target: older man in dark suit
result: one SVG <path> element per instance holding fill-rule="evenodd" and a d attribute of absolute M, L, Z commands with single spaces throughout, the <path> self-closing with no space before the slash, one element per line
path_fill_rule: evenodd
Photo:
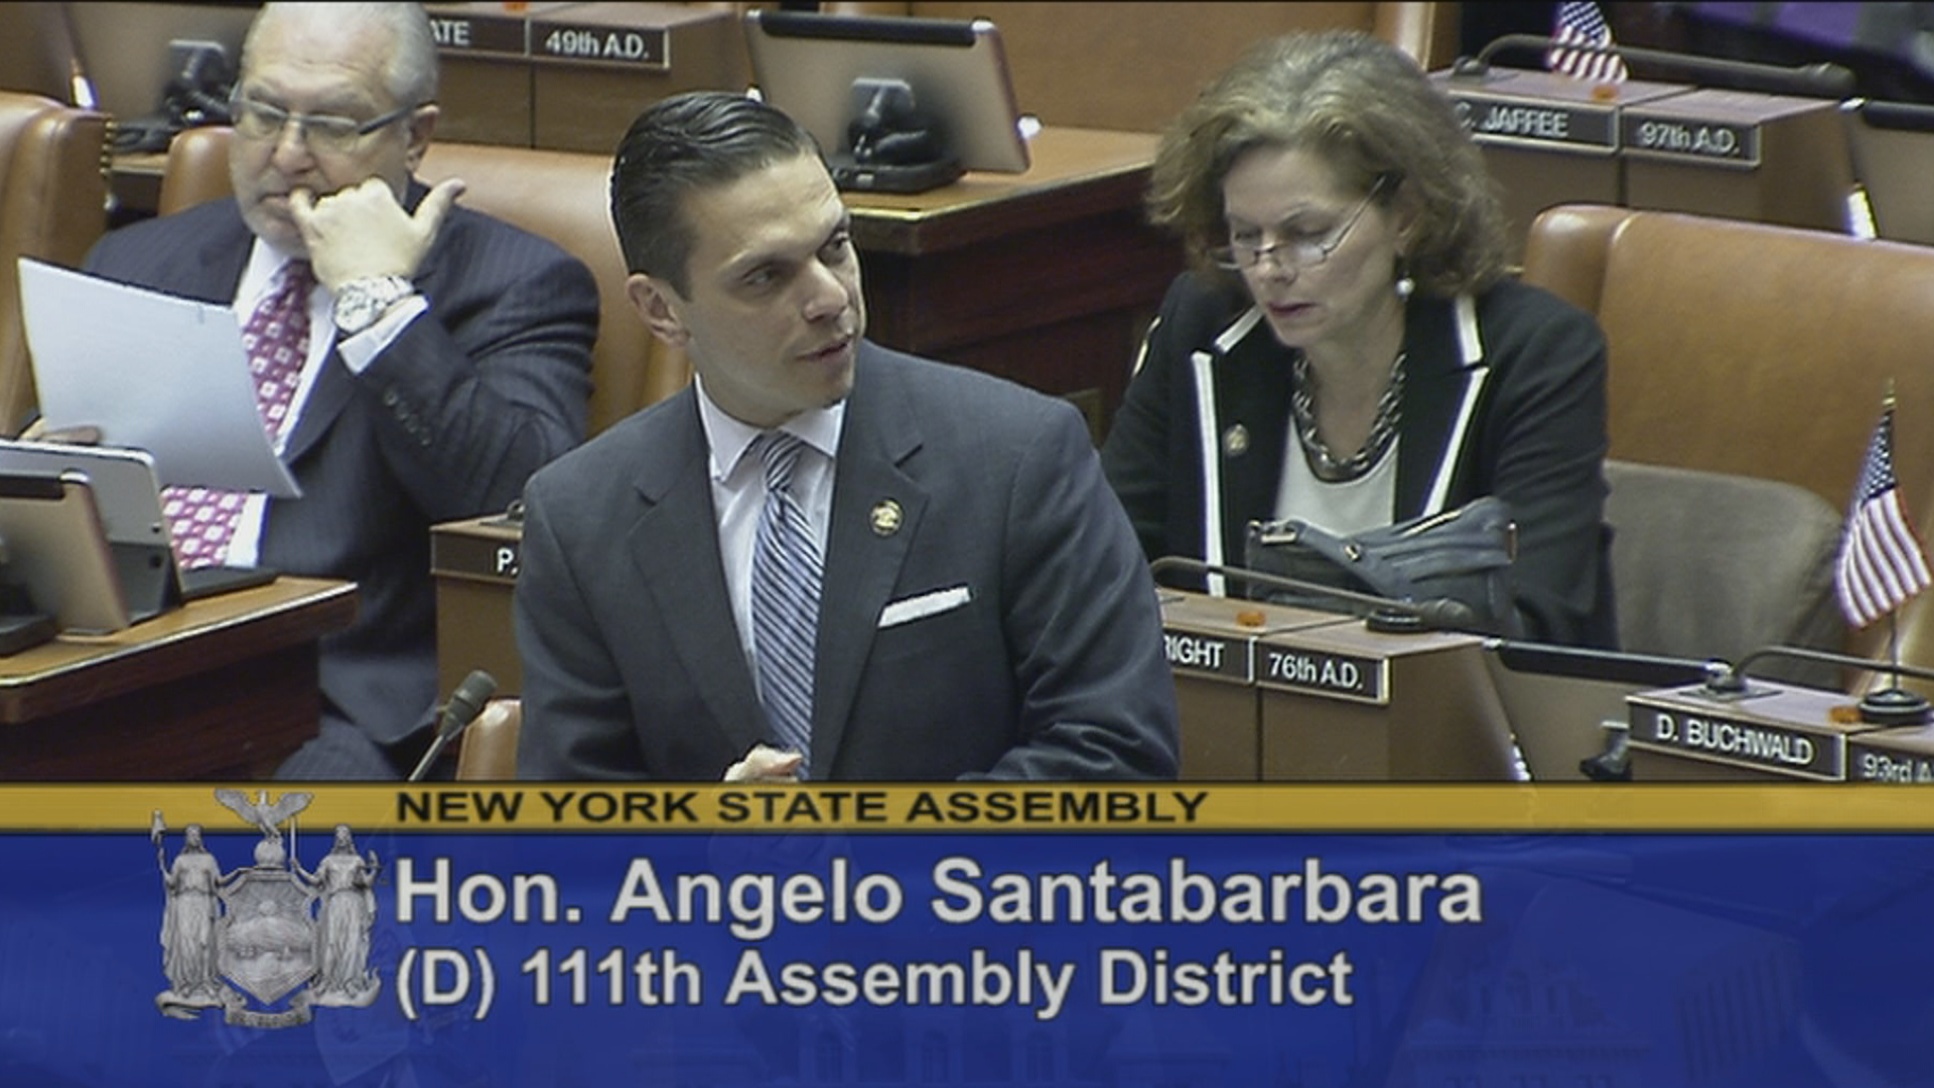
<path fill-rule="evenodd" d="M 865 309 L 848 214 L 811 138 L 784 114 L 740 95 L 696 92 L 647 109 L 620 144 L 612 196 L 634 307 L 658 337 L 691 357 L 697 386 L 622 423 L 533 477 L 515 603 L 525 682 L 519 773 L 528 777 L 787 780 L 1003 778 L 1170 778 L 1176 773 L 1177 715 L 1152 579 L 1073 407 L 991 377 L 889 351 L 864 341 Z"/>
<path fill-rule="evenodd" d="M 435 522 L 503 510 L 535 469 L 584 439 L 597 300 L 589 271 L 554 245 L 455 204 L 462 184 L 449 181 L 427 190 L 411 178 L 436 125 L 436 52 L 425 12 L 416 4 L 271 4 L 259 15 L 247 38 L 235 98 L 231 170 L 236 196 L 110 233 L 89 257 L 86 269 L 107 278 L 234 307 L 244 316 L 266 427 L 303 491 L 297 500 L 169 490 L 177 550 L 187 563 L 263 564 L 285 572 L 353 579 L 361 605 L 355 626 L 324 641 L 321 661 L 323 730 L 279 772 L 295 778 L 398 778 L 426 747 L 436 682 L 429 527 Z"/>

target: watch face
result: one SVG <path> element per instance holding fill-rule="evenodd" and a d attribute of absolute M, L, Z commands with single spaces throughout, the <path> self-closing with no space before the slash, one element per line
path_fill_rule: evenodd
<path fill-rule="evenodd" d="M 335 320 L 338 327 L 347 332 L 358 332 L 372 324 L 392 305 L 412 294 L 414 290 L 409 281 L 398 277 L 385 277 L 380 279 L 352 281 L 341 288 L 336 299 Z"/>

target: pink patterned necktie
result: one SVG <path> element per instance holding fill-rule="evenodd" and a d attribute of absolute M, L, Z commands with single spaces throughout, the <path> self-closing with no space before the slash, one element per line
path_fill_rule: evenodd
<path fill-rule="evenodd" d="M 315 282 L 310 265 L 305 260 L 285 263 L 271 292 L 258 305 L 241 331 L 254 382 L 258 409 L 270 438 L 278 434 L 289 410 L 308 350 L 310 323 L 308 299 Z M 247 493 L 198 487 L 171 486 L 163 489 L 164 510 L 181 567 L 189 569 L 220 564 L 232 539 Z"/>

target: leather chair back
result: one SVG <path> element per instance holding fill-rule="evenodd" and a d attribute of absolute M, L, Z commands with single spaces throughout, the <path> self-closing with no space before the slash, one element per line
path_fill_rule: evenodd
<path fill-rule="evenodd" d="M 458 780 L 511 780 L 516 778 L 518 736 L 521 728 L 521 701 L 513 697 L 489 700 L 480 716 L 465 730 L 459 742 L 458 761 L 454 777 Z"/>
<path fill-rule="evenodd" d="M 600 294 L 600 327 L 593 353 L 593 390 L 590 406 L 590 429 L 593 435 L 633 412 L 679 390 L 690 378 L 690 366 L 682 354 L 658 342 L 645 327 L 625 296 L 626 271 L 610 220 L 608 194 L 609 156 L 481 144 L 432 143 L 417 174 L 426 183 L 459 176 L 468 184 L 462 203 L 554 241 L 589 266 Z M 232 194 L 228 169 L 229 130 L 220 126 L 184 130 L 171 144 L 158 202 L 161 215 Z"/>
<path fill-rule="evenodd" d="M 0 91 L 0 429 L 11 435 L 24 424 L 36 401 L 19 300 L 16 259 L 23 256 L 75 268 L 106 229 L 107 184 L 105 174 L 107 118 L 100 113 L 71 107 L 39 95 Z"/>
<path fill-rule="evenodd" d="M 1523 278 L 1558 293 L 1596 315 L 1609 344 L 1609 421 L 1611 457 L 1623 460 L 1782 481 L 1812 491 L 1836 512 L 1848 511 L 1864 456 L 1889 389 L 1898 397 L 1893 457 L 1903 500 L 1919 523 L 1934 513 L 1934 248 L 1752 222 L 1590 205 L 1547 208 L 1528 231 Z M 1899 614 L 1900 651 L 1904 662 L 1934 667 L 1934 594 L 1923 594 Z M 1883 621 L 1853 635 L 1852 647 L 1865 655 L 1884 648 L 1888 625 Z"/>
<path fill-rule="evenodd" d="M 1605 516 L 1614 531 L 1611 555 L 1621 649 L 1632 652 L 1736 662 L 1755 649 L 1776 644 L 1838 652 L 1844 650 L 1847 632 L 1834 595 L 1833 573 L 1842 524 L 1841 513 L 1816 494 L 1794 484 L 1739 475 L 1611 460 L 1605 470 L 1610 489 Z M 1771 662 L 1757 673 L 1832 690 L 1845 683 L 1838 668 L 1814 663 Z"/>

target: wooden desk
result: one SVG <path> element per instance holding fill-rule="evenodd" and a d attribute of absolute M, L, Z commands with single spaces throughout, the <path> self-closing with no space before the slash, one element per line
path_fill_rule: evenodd
<path fill-rule="evenodd" d="M 0 777 L 15 779 L 155 780 L 266 777 L 282 759 L 317 731 L 319 716 L 317 645 L 322 635 L 349 626 L 356 613 L 355 587 L 350 583 L 284 576 L 269 585 L 211 597 L 106 637 L 66 637 L 0 660 Z"/>
<path fill-rule="evenodd" d="M 1020 175 L 972 172 L 953 185 L 921 194 L 846 193 L 862 258 L 871 337 L 884 344 L 1000 375 L 1037 389 L 1071 398 L 1086 411 L 1099 441 L 1123 395 L 1142 332 L 1183 261 L 1180 243 L 1144 223 L 1143 198 L 1157 137 L 1151 134 L 1046 127 L 1032 140 L 1032 167 Z"/>

